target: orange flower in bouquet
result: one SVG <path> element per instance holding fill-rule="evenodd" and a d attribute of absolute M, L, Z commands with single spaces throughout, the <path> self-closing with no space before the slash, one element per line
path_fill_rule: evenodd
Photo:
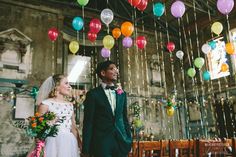
<path fill-rule="evenodd" d="M 28 127 L 26 129 L 27 134 L 31 137 L 33 137 L 37 139 L 36 142 L 36 147 L 32 153 L 31 152 L 31 157 L 39 157 L 44 156 L 44 151 L 43 149 L 45 145 L 45 139 L 48 137 L 54 137 L 56 136 L 58 132 L 58 126 L 60 125 L 58 124 L 63 122 L 63 119 L 58 119 L 55 113 L 51 112 L 47 112 L 46 114 L 40 115 L 39 113 L 35 113 L 35 115 L 27 119 L 29 123 Z"/>

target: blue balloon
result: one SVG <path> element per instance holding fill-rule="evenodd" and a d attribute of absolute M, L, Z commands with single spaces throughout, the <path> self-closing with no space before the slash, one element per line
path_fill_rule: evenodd
<path fill-rule="evenodd" d="M 84 22 L 82 18 L 80 17 L 75 17 L 72 22 L 72 24 L 73 28 L 77 31 L 79 31 L 83 28 Z"/>
<path fill-rule="evenodd" d="M 165 7 L 162 3 L 158 2 L 159 3 L 155 3 L 153 7 L 153 11 L 154 15 L 159 17 L 163 15 L 165 10 Z"/>
<path fill-rule="evenodd" d="M 216 48 L 216 41 L 213 41 L 213 40 L 208 43 L 208 44 L 211 48 L 212 50 Z"/>
<path fill-rule="evenodd" d="M 209 71 L 204 71 L 203 74 L 203 79 L 207 81 L 210 80 L 210 75 Z"/>

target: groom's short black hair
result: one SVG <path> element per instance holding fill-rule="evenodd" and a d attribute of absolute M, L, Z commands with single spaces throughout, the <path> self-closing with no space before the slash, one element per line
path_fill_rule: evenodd
<path fill-rule="evenodd" d="M 112 64 L 116 65 L 115 62 L 109 60 L 102 62 L 98 63 L 97 67 L 96 72 L 100 79 L 101 78 L 102 80 L 101 72 L 102 70 L 106 71 L 108 67 Z"/>

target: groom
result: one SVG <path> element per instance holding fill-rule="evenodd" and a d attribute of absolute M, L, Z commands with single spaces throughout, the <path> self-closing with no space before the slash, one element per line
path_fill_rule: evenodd
<path fill-rule="evenodd" d="M 127 157 L 128 153 L 131 148 L 131 141 L 132 143 L 130 128 L 129 123 L 127 117 L 127 102 L 126 93 L 120 88 L 115 87 L 113 83 L 117 80 L 118 70 L 114 62 L 110 61 L 106 61 L 98 64 L 96 71 L 97 74 L 102 81 L 100 86 L 95 88 L 91 90 L 87 93 L 86 98 L 84 102 L 84 113 L 83 130 L 82 149 L 82 153 L 84 156 L 105 157 Z"/>

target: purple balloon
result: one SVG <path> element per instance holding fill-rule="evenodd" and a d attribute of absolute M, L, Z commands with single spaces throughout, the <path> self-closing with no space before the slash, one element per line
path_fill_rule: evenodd
<path fill-rule="evenodd" d="M 181 1 L 178 1 L 174 2 L 171 6 L 171 13 L 174 17 L 179 18 L 181 18 L 185 12 L 185 6 L 183 2 Z"/>
<path fill-rule="evenodd" d="M 234 6 L 234 0 L 217 0 L 217 7 L 220 12 L 225 15 L 228 15 L 232 10 Z"/>
<path fill-rule="evenodd" d="M 131 37 L 125 37 L 122 41 L 123 46 L 126 48 L 130 48 L 132 46 L 133 42 Z"/>
<path fill-rule="evenodd" d="M 109 49 L 103 48 L 102 47 L 101 54 L 103 58 L 109 58 L 110 57 L 110 53 L 111 53 Z"/>

